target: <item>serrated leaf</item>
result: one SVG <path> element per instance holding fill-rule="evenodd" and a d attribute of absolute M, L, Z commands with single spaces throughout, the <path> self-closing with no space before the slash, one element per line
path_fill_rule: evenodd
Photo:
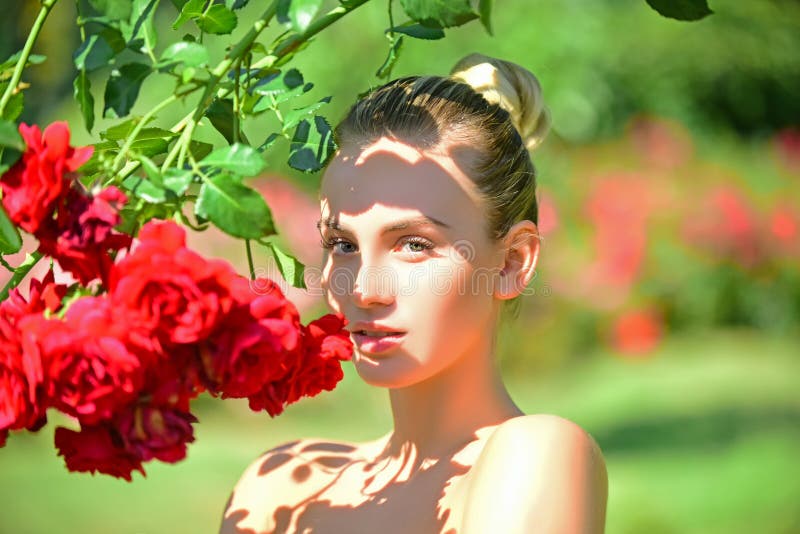
<path fill-rule="evenodd" d="M 283 131 L 285 132 L 293 128 L 304 118 L 315 113 L 319 109 L 326 104 L 330 102 L 331 97 L 326 97 L 317 102 L 307 106 L 289 111 L 283 117 Z"/>
<path fill-rule="evenodd" d="M 276 243 L 266 243 L 265 246 L 271 254 L 275 261 L 280 273 L 284 280 L 294 287 L 303 289 L 307 288 L 304 278 L 304 265 L 293 256 L 284 251 Z"/>
<path fill-rule="evenodd" d="M 288 162 L 291 167 L 304 172 L 316 172 L 323 168 L 335 151 L 336 147 L 330 126 L 323 117 L 315 116 L 312 120 L 304 119 L 298 124 L 290 145 L 290 154 Z"/>
<path fill-rule="evenodd" d="M 479 16 L 471 6 L 469 0 L 401 0 L 401 4 L 408 17 L 426 26 L 447 28 L 461 25 L 475 19 Z"/>
<path fill-rule="evenodd" d="M 152 71 L 149 66 L 139 63 L 129 63 L 119 68 L 119 70 L 113 72 L 106 85 L 103 116 L 107 117 L 118 118 L 127 116 L 138 97 L 139 91 L 144 80 Z"/>
<path fill-rule="evenodd" d="M 90 134 L 94 124 L 95 115 L 94 114 L 94 99 L 91 90 L 91 84 L 86 70 L 81 70 L 73 81 L 73 92 L 75 101 L 77 102 L 83 118 L 86 129 Z"/>
<path fill-rule="evenodd" d="M 21 152 L 26 150 L 25 144 L 18 130 L 18 126 L 12 122 L 3 120 L 0 120 L 0 147 L 8 147 Z"/>
<path fill-rule="evenodd" d="M 197 215 L 210 220 L 219 228 L 230 235 L 246 239 L 257 239 L 271 235 L 275 233 L 271 213 L 261 194 L 251 188 L 244 185 L 237 179 L 226 174 L 221 174 L 204 181 L 199 194 L 195 209 Z"/>
<path fill-rule="evenodd" d="M 238 21 L 237 15 L 231 10 L 220 4 L 216 4 L 212 6 L 196 20 L 197 25 L 202 31 L 213 34 L 229 34 L 236 28 Z"/>
<path fill-rule="evenodd" d="M 0 254 L 12 254 L 17 252 L 21 249 L 22 241 L 18 228 L 11 222 L 1 202 L 0 203 Z"/>
<path fill-rule="evenodd" d="M 113 21 L 127 20 L 131 14 L 132 8 L 130 0 L 89 0 L 89 2 L 97 11 L 101 12 L 104 16 Z"/>
<path fill-rule="evenodd" d="M 195 42 L 179 41 L 166 48 L 161 55 L 159 62 L 156 67 L 161 68 L 181 64 L 187 67 L 199 67 L 207 64 L 209 60 L 209 55 L 207 49 L 202 45 Z"/>
<path fill-rule="evenodd" d="M 11 96 L 4 110 L 0 119 L 10 121 L 16 121 L 22 113 L 24 106 L 24 97 L 22 91 L 18 91 Z M 8 82 L 0 83 L 0 94 L 4 93 L 8 86 Z"/>
<path fill-rule="evenodd" d="M 399 58 L 399 56 L 403 43 L 403 35 L 395 38 L 391 44 L 385 60 L 376 72 L 376 77 L 384 79 L 390 77 L 393 68 Z"/>
<path fill-rule="evenodd" d="M 396 33 L 400 33 L 414 38 L 430 40 L 437 40 L 445 37 L 444 31 L 440 28 L 432 28 L 424 26 L 416 22 L 409 22 L 402 25 L 391 28 L 386 32 L 392 31 Z"/>
<path fill-rule="evenodd" d="M 92 71 L 108 65 L 116 54 L 107 41 L 99 33 L 88 37 L 79 47 L 75 52 L 73 56 L 73 62 L 78 70 Z"/>
<path fill-rule="evenodd" d="M 322 5 L 323 0 L 279 0 L 277 8 L 277 17 L 279 22 L 283 24 L 288 24 L 292 29 L 298 33 L 305 32 Z"/>
<path fill-rule="evenodd" d="M 182 5 L 180 14 L 173 24 L 172 28 L 177 29 L 190 19 L 195 19 L 203 14 L 206 0 L 190 0 Z"/>
<path fill-rule="evenodd" d="M 712 13 L 712 10 L 708 7 L 707 0 L 646 0 L 647 4 L 661 15 L 670 18 L 683 21 L 692 21 L 699 20 Z"/>
<path fill-rule="evenodd" d="M 261 155 L 257 150 L 250 146 L 242 144 L 233 144 L 233 145 L 215 150 L 198 163 L 202 166 L 209 166 L 214 168 L 226 170 L 244 177 L 257 175 L 266 167 L 266 163 Z"/>

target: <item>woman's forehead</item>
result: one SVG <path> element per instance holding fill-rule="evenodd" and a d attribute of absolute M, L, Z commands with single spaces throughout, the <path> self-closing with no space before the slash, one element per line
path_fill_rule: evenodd
<path fill-rule="evenodd" d="M 393 209 L 400 215 L 408 216 L 414 213 L 440 219 L 475 218 L 481 211 L 481 200 L 474 185 L 456 160 L 446 153 L 422 151 L 404 143 L 384 138 L 362 150 L 341 151 L 328 167 L 322 181 L 320 195 L 323 218 L 343 212 L 352 216 L 369 211 L 373 206 L 382 205 L 381 213 L 385 215 Z"/>

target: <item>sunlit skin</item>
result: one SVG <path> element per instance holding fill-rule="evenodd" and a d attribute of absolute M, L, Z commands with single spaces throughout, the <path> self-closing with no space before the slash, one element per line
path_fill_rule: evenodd
<path fill-rule="evenodd" d="M 330 308 L 345 315 L 356 344 L 353 363 L 364 382 L 388 389 L 394 430 L 372 442 L 354 443 L 302 440 L 272 449 L 252 464 L 243 475 L 226 508 L 221 534 L 252 534 L 266 532 L 351 532 L 473 534 L 493 533 L 594 534 L 603 532 L 607 486 L 605 467 L 598 446 L 578 425 L 553 415 L 525 415 L 506 392 L 494 355 L 495 337 L 503 302 L 519 295 L 534 275 L 539 249 L 537 226 L 528 220 L 516 222 L 502 239 L 493 240 L 486 225 L 486 204 L 468 175 L 467 151 L 445 146 L 435 150 L 420 150 L 404 142 L 383 138 L 365 148 L 343 146 L 326 170 L 321 184 L 319 229 L 323 245 L 322 282 Z M 395 333 L 393 341 L 375 351 L 377 337 L 355 333 L 359 328 L 372 329 L 375 323 Z"/>

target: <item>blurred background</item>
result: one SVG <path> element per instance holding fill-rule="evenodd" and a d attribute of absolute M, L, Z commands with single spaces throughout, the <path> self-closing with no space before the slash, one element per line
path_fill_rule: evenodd
<path fill-rule="evenodd" d="M 494 38 L 476 22 L 448 31 L 446 40 L 432 42 L 407 39 L 393 76 L 424 73 L 445 74 L 460 57 L 474 50 L 520 63 L 538 75 L 554 118 L 554 130 L 534 156 L 539 174 L 543 245 L 537 277 L 517 319 L 505 325 L 498 356 L 513 397 L 526 413 L 554 413 L 574 420 L 594 436 L 606 456 L 610 487 L 606 531 L 612 534 L 753 533 L 787 534 L 800 532 L 800 177 L 800 2 L 793 0 L 711 1 L 715 14 L 699 22 L 683 23 L 661 17 L 640 0 L 505 0 L 494 7 Z M 176 465 L 152 463 L 131 483 L 107 477 L 68 473 L 52 444 L 57 413 L 39 434 L 13 434 L 0 454 L 0 533 L 100 533 L 139 534 L 216 532 L 227 496 L 244 468 L 260 453 L 284 441 L 304 437 L 355 440 L 374 439 L 391 429 L 387 392 L 363 384 L 350 364 L 338 389 L 290 406 L 278 419 L 250 412 L 245 403 L 200 398 L 194 406 L 200 421 L 186 460 Z M 315 86 L 308 99 L 334 95 L 326 115 L 335 123 L 358 94 L 379 82 L 374 75 L 386 55 L 387 2 L 374 0 L 321 34 L 293 63 Z M 71 97 L 74 72 L 71 56 L 79 41 L 73 2 L 59 2 L 36 49 L 48 61 L 27 71 L 25 122 L 70 121 L 76 145 L 95 142 L 104 122 L 87 134 Z M 269 174 L 256 181 L 271 206 L 284 243 L 306 264 L 315 266 L 321 257 L 315 232 L 317 175 L 300 175 L 285 167 L 286 147 L 274 149 Z M 5 1 L 0 26 L 0 58 L 21 49 L 39 2 Z M 243 244 L 212 232 L 191 235 L 191 243 L 207 255 L 228 258 L 246 273 Z M 320 297 L 289 291 L 307 321 L 326 311 Z M 166 91 L 157 78 L 146 82 L 134 113 L 147 109 Z M 177 15 L 167 1 L 158 14 L 164 32 Z M 167 127 L 183 114 L 179 109 L 162 117 Z M 251 2 L 240 20 L 262 9 L 259 2 Z M 228 40 L 220 37 L 213 45 L 220 56 Z M 268 269 L 267 255 L 259 255 L 256 267 Z M 208 127 L 208 140 L 223 141 Z M 251 138 L 265 137 L 254 124 Z M 94 97 L 102 98 L 99 78 Z"/>

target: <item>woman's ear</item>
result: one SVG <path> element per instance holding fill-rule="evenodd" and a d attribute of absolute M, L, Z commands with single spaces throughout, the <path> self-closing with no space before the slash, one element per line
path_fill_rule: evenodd
<path fill-rule="evenodd" d="M 503 239 L 504 264 L 500 273 L 499 281 L 495 288 L 495 297 L 502 300 L 507 300 L 518 296 L 523 292 L 534 275 L 538 259 L 540 245 L 538 228 L 531 220 L 524 220 L 518 222 L 511 227 Z"/>

